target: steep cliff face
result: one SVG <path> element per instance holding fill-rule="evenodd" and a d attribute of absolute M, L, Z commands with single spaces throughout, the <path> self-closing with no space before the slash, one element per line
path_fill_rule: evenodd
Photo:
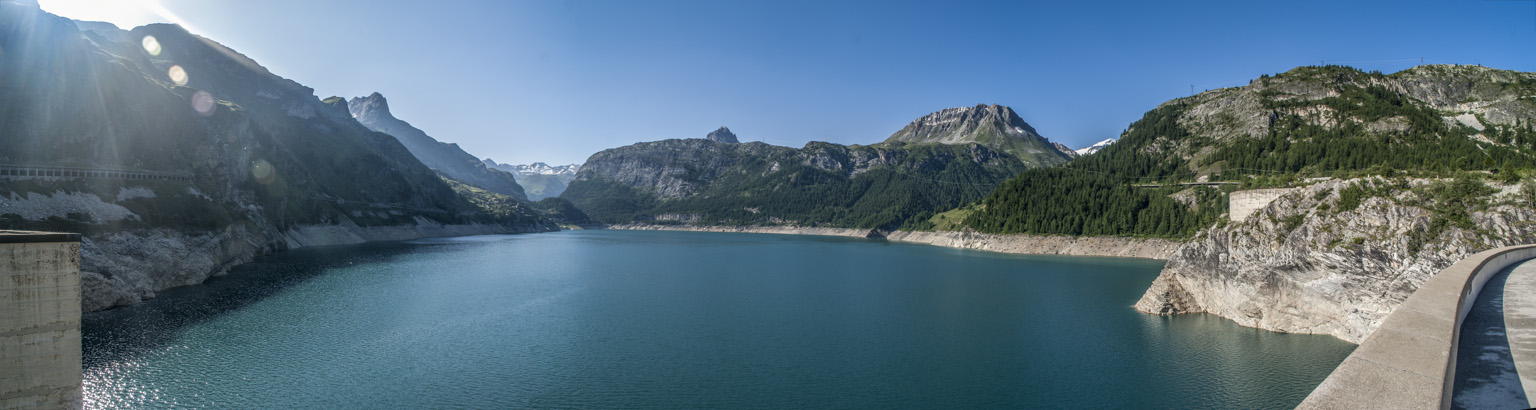
<path fill-rule="evenodd" d="M 512 174 L 488 167 L 474 156 L 467 153 L 456 144 L 440 142 L 407 122 L 394 117 L 385 98 L 380 93 L 373 93 L 368 96 L 353 98 L 346 103 L 352 116 L 369 129 L 391 135 L 401 142 L 422 164 L 442 172 L 448 177 L 485 190 L 522 199 L 529 199 Z"/>
<path fill-rule="evenodd" d="M 109 25 L 77 23 L 16 2 L 0 2 L 0 125 L 0 166 L 69 167 L 72 171 L 35 175 L 0 174 L 0 228 L 83 232 L 83 289 L 86 311 L 137 301 L 167 287 L 196 283 L 260 254 L 299 246 L 350 241 L 354 238 L 394 237 L 445 232 L 441 227 L 480 226 L 499 231 L 552 229 L 535 215 L 490 215 L 461 196 L 390 136 L 368 130 L 351 118 L 344 100 L 316 98 L 311 89 L 273 74 L 242 54 L 173 25 L 152 25 L 123 31 Z M 374 235 L 384 229 L 400 235 Z"/>
<path fill-rule="evenodd" d="M 1005 106 L 979 104 L 973 107 L 948 108 L 919 118 L 889 137 L 885 142 L 889 144 L 895 143 L 980 144 L 1015 156 L 1030 166 L 1050 165 L 1063 163 L 1074 157 L 1072 150 L 1051 142 L 1042 136 L 1010 108 Z"/>
<path fill-rule="evenodd" d="M 724 224 L 787 224 L 893 228 L 906 222 L 927 220 L 919 215 L 979 198 L 1001 181 L 1026 167 L 1015 157 L 975 143 L 848 146 L 815 141 L 799 149 L 769 145 L 760 142 L 732 143 L 701 139 L 676 139 L 643 143 L 602 151 L 588 159 L 564 196 L 594 218 L 607 223 L 646 222 Z"/>
<path fill-rule="evenodd" d="M 1210 313 L 1229 318 L 1243 325 L 1285 332 L 1327 334 L 1355 343 L 1362 341 L 1405 299 L 1433 274 L 1476 252 L 1502 246 L 1536 242 L 1536 210 L 1532 202 L 1536 187 L 1491 183 L 1487 189 L 1475 178 L 1445 180 L 1372 178 L 1323 181 L 1292 190 L 1241 222 L 1222 224 L 1204 231 L 1173 254 L 1163 272 L 1135 306 L 1140 311 L 1157 314 Z"/>

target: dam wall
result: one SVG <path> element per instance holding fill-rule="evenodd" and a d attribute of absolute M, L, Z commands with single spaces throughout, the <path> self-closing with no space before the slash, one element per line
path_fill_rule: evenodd
<path fill-rule="evenodd" d="M 82 367 L 80 281 L 80 234 L 15 231 L 0 231 L 0 409 L 81 409 Z"/>
<path fill-rule="evenodd" d="M 1297 408 L 1306 410 L 1350 408 L 1369 409 L 1430 410 L 1450 408 L 1462 324 L 1486 281 L 1507 267 L 1536 257 L 1536 245 L 1518 245 L 1480 252 L 1443 270 L 1421 286 L 1406 300 L 1327 377 Z"/>
<path fill-rule="evenodd" d="M 1298 188 L 1274 188 L 1272 189 L 1256 189 L 1231 192 L 1228 197 L 1229 201 L 1229 221 L 1234 222 L 1241 222 L 1280 197 Z"/>

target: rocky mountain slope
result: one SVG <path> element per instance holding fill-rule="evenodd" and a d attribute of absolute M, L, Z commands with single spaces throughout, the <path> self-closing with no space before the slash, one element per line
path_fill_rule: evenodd
<path fill-rule="evenodd" d="M 1010 108 L 1005 106 L 979 104 L 973 107 L 962 107 L 945 109 L 919 118 L 889 137 L 884 143 L 890 144 L 913 143 L 961 144 L 974 143 L 1013 155 L 1033 167 L 1064 163 L 1072 158 L 1072 150 L 1054 143 L 1043 137 Z"/>
<path fill-rule="evenodd" d="M 222 45 L 172 25 L 152 25 L 125 31 L 106 25 L 83 25 L 42 11 L 30 4 L 0 2 L 0 151 L 0 182 L 0 228 L 82 232 L 82 306 L 87 312 L 136 302 L 166 288 L 197 283 L 261 254 L 301 246 L 453 234 L 549 230 L 553 226 L 529 209 L 490 214 L 460 195 L 391 136 L 371 131 L 353 119 L 341 98 L 318 99 L 309 88 L 273 74 L 250 59 Z M 28 177 L 15 174 L 25 168 L 33 171 Z"/>
<path fill-rule="evenodd" d="M 737 143 L 727 129 L 716 130 L 714 139 L 677 139 L 641 143 L 599 152 L 587 160 L 564 196 L 593 218 L 606 224 L 628 222 L 733 225 L 819 225 L 868 228 L 894 228 L 908 223 L 924 223 L 935 209 L 946 209 L 981 197 L 999 182 L 1027 167 L 1019 158 L 977 143 L 900 143 L 853 147 L 814 141 L 799 149 L 756 142 Z"/>
<path fill-rule="evenodd" d="M 498 163 L 489 158 L 482 160 L 486 167 L 511 173 L 523 187 L 529 199 L 535 201 L 558 196 L 563 193 L 575 176 L 580 167 L 579 164 L 552 166 L 542 162 L 516 165 Z"/>
<path fill-rule="evenodd" d="M 375 92 L 365 97 L 357 97 L 348 101 L 347 105 L 352 116 L 369 129 L 391 135 L 401 142 L 416 158 L 429 167 L 443 172 L 448 177 L 485 190 L 522 199 L 530 199 L 511 173 L 489 168 L 474 156 L 463 151 L 457 144 L 440 142 L 407 122 L 394 117 L 389 110 L 387 100 L 380 94 Z"/>
<path fill-rule="evenodd" d="M 1251 326 L 1280 331 L 1329 334 L 1358 343 L 1427 278 L 1465 256 L 1494 247 L 1536 241 L 1536 187 L 1531 170 L 1536 167 L 1536 74 L 1469 66 L 1421 66 L 1393 74 L 1367 73 L 1343 67 L 1303 67 L 1275 76 L 1263 76 L 1246 86 L 1217 90 L 1165 103 L 1136 126 L 1143 130 L 1082 161 L 1116 161 L 1131 165 L 1104 171 L 1156 180 L 1227 180 L 1260 187 L 1291 187 L 1289 192 L 1241 222 L 1221 222 L 1200 231 L 1171 258 L 1165 270 L 1136 306 L 1144 312 L 1166 314 L 1209 312 Z"/>
<path fill-rule="evenodd" d="M 1424 65 L 1388 75 L 1335 66 L 1298 68 L 1282 74 L 1255 79 L 1248 86 L 1220 89 L 1168 102 L 1153 111 L 1178 123 L 1177 133 L 1115 144 L 1132 144 L 1137 151 L 1156 154 L 1161 165 L 1173 166 L 1181 178 L 1207 177 L 1232 180 L 1246 175 L 1291 174 L 1302 176 L 1326 176 L 1338 171 L 1367 170 L 1371 168 L 1425 171 L 1480 170 L 1504 166 L 1533 167 L 1528 150 L 1533 141 L 1531 118 L 1536 117 L 1536 74 L 1473 66 Z"/>

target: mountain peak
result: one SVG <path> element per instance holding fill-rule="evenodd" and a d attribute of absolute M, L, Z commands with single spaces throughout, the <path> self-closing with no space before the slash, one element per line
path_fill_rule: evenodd
<path fill-rule="evenodd" d="M 900 131 L 890 137 L 886 142 L 932 143 L 955 144 L 976 142 L 983 144 L 986 131 L 996 131 L 1002 136 L 1031 139 L 1040 139 L 1038 132 L 1009 107 L 1000 105 L 978 104 L 972 107 L 960 107 L 944 109 L 919 118 Z"/>
<path fill-rule="evenodd" d="M 348 101 L 348 108 L 353 117 L 362 118 L 371 115 L 380 115 L 393 117 L 389 111 L 386 98 L 377 92 L 375 92 L 365 97 L 355 97 Z"/>
<path fill-rule="evenodd" d="M 726 127 L 723 126 L 718 129 L 709 133 L 706 137 L 707 140 L 723 143 L 739 143 L 738 137 Z"/>
<path fill-rule="evenodd" d="M 963 144 L 974 143 L 1009 152 L 1027 163 L 1036 164 L 1060 163 L 1070 158 L 1069 154 L 1052 144 L 1009 107 L 995 104 L 978 104 L 971 107 L 948 108 L 920 117 L 887 139 L 885 143 L 912 143 Z"/>

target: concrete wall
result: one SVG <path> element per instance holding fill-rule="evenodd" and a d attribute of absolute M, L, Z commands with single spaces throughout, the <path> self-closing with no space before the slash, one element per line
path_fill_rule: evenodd
<path fill-rule="evenodd" d="M 79 235 L 7 231 L 0 231 L 0 409 L 77 409 L 81 407 L 82 374 L 80 320 L 81 316 L 79 254 Z"/>
<path fill-rule="evenodd" d="M 1229 220 L 1233 222 L 1241 222 L 1261 209 L 1267 206 L 1277 198 L 1299 188 L 1274 188 L 1272 189 L 1259 189 L 1230 192 L 1229 197 Z"/>
<path fill-rule="evenodd" d="M 1430 278 L 1406 300 L 1333 372 L 1305 399 L 1298 409 L 1446 409 L 1450 404 L 1461 325 L 1488 279 L 1511 265 L 1536 257 L 1536 245 L 1519 245 L 1481 252 L 1455 264 Z"/>

